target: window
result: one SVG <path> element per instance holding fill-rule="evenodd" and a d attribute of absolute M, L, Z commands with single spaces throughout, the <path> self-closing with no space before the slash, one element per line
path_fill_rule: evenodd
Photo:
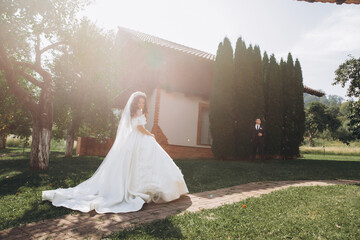
<path fill-rule="evenodd" d="M 200 145 L 210 145 L 212 144 L 212 140 L 210 132 L 209 112 L 209 104 L 201 103 L 199 105 L 199 110 L 198 129 L 197 144 Z"/>

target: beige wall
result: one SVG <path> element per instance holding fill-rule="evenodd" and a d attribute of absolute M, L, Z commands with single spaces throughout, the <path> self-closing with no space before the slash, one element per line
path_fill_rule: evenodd
<path fill-rule="evenodd" d="M 186 97 L 183 93 L 173 92 L 168 92 L 162 89 L 161 90 L 160 102 L 159 121 L 159 125 L 165 135 L 168 139 L 168 144 L 187 146 L 192 146 L 209 148 L 209 146 L 197 145 L 197 140 L 199 105 L 200 102 L 204 103 L 208 103 L 208 101 L 204 101 L 199 97 Z"/>
<path fill-rule="evenodd" d="M 155 106 L 156 100 L 156 88 L 155 88 L 150 96 L 149 95 L 147 96 L 148 110 L 148 118 L 147 123 L 144 127 L 150 131 L 151 131 L 152 128 L 154 123 Z"/>

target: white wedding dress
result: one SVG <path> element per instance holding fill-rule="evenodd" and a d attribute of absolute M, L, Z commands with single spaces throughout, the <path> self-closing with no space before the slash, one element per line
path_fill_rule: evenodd
<path fill-rule="evenodd" d="M 88 212 L 94 210 L 99 213 L 120 213 L 137 211 L 141 209 L 144 203 L 152 201 L 157 203 L 162 202 L 168 202 L 176 199 L 188 192 L 182 173 L 170 157 L 156 141 L 153 137 L 142 133 L 137 128 L 138 124 L 143 126 L 147 123 L 144 114 L 139 114 L 135 117 L 131 119 L 130 114 L 130 105 L 136 95 L 146 95 L 141 92 L 134 92 L 130 98 L 123 112 L 114 144 L 100 166 L 91 178 L 72 188 L 42 191 L 42 199 L 51 201 L 54 206 L 60 206 L 83 212 Z"/>

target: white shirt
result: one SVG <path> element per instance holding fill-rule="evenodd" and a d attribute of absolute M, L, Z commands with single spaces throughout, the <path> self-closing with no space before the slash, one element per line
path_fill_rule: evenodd
<path fill-rule="evenodd" d="M 261 127 L 260 126 L 259 124 L 256 124 L 255 127 L 257 130 Z"/>

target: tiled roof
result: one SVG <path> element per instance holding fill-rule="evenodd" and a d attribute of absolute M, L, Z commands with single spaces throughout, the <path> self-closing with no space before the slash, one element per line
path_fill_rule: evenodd
<path fill-rule="evenodd" d="M 192 48 L 179 44 L 160 38 L 147 34 L 126 28 L 122 27 L 118 27 L 118 30 L 123 33 L 127 33 L 127 35 L 136 41 L 141 42 L 146 42 L 157 45 L 163 47 L 173 49 L 179 52 L 182 52 L 197 56 L 211 61 L 215 61 L 215 55 Z M 210 76 L 205 75 L 206 68 L 202 70 L 201 76 L 195 75 L 200 73 L 194 73 L 190 75 L 196 79 L 196 80 L 201 82 L 198 87 L 199 92 L 203 93 L 205 90 L 206 94 L 204 95 L 210 95 L 211 88 L 207 89 L 205 86 L 211 85 L 212 74 L 208 75 Z M 188 85 L 190 89 L 198 88 L 194 86 L 194 79 L 186 77 L 181 79 L 181 81 L 172 77 L 167 79 L 170 81 L 171 79 L 173 86 L 176 82 L 179 84 L 182 86 L 181 89 Z M 320 97 L 324 95 L 325 93 L 315 90 L 304 85 L 304 92 L 313 95 Z M 181 85 L 182 81 L 189 81 L 189 83 L 184 85 L 185 86 Z M 179 76 L 179 73 L 174 75 Z M 198 67 L 195 68 L 200 71 Z M 145 90 L 151 89 L 150 87 Z M 125 97 L 124 101 L 127 99 Z M 203 79 L 204 81 L 199 80 Z"/>
<path fill-rule="evenodd" d="M 360 0 L 297 0 L 300 1 L 304 1 L 312 3 L 314 2 L 329 3 L 344 4 L 342 3 L 349 4 L 360 4 Z"/>
<path fill-rule="evenodd" d="M 315 90 L 306 86 L 304 86 L 304 93 L 306 93 L 319 97 L 321 97 L 325 95 L 326 94 L 320 91 L 316 90 Z"/>
<path fill-rule="evenodd" d="M 136 40 L 150 43 L 164 47 L 173 49 L 182 52 L 190 54 L 207 59 L 214 61 L 215 59 L 215 55 L 202 51 L 192 48 L 176 43 L 157 37 L 130 29 L 122 27 L 118 27 L 119 31 L 123 31 L 129 33 L 135 41 Z"/>

